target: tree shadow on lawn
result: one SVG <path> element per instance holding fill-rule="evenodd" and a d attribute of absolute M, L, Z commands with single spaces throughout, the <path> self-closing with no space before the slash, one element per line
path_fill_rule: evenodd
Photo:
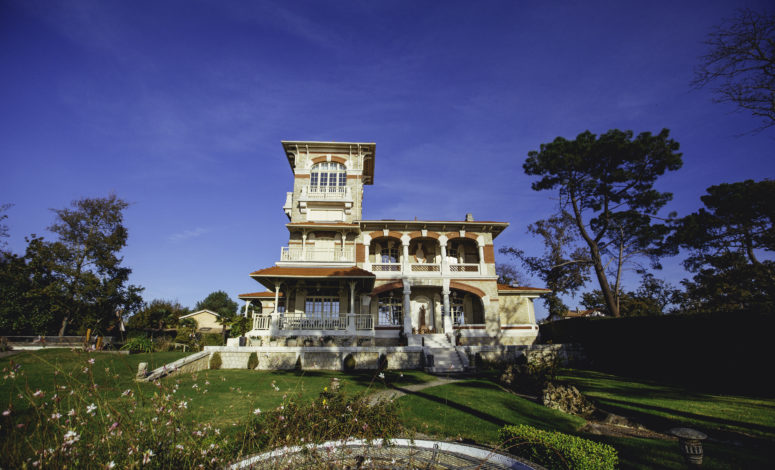
<path fill-rule="evenodd" d="M 744 441 L 746 445 L 763 446 L 771 446 L 775 440 L 775 427 L 697 414 L 659 406 L 639 403 L 634 403 L 623 400 L 607 398 L 601 400 L 605 410 L 633 418 L 636 421 L 658 431 L 666 431 L 670 428 L 679 426 L 683 424 L 672 418 L 655 415 L 645 410 L 662 413 L 671 416 L 677 416 L 693 421 L 685 424 L 692 427 L 701 427 L 704 423 L 707 427 L 704 431 L 712 438 L 723 440 Z M 754 429 L 770 436 L 769 438 L 762 436 L 752 436 L 739 431 L 728 429 L 719 429 L 718 425 L 723 425 L 747 429 Z"/>

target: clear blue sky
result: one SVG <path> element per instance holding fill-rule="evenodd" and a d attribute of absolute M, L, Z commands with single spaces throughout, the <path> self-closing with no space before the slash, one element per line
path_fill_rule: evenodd
<path fill-rule="evenodd" d="M 54 216 L 48 209 L 65 207 L 73 199 L 117 194 L 132 204 L 125 214 L 130 236 L 124 255 L 134 283 L 145 287 L 144 298 L 176 299 L 188 307 L 218 288 L 232 295 L 262 289 L 247 273 L 274 264 L 287 240 L 282 203 L 293 182 L 280 140 L 376 141 L 377 145 L 375 184 L 365 191 L 365 218 L 461 219 L 469 211 L 478 219 L 511 222 L 495 246 L 514 245 L 537 255 L 542 246 L 524 233 L 528 224 L 554 211 L 553 194 L 533 192 L 521 167 L 528 152 L 559 136 L 572 138 L 586 129 L 599 134 L 613 128 L 657 132 L 666 126 L 683 149 L 684 168 L 659 180 L 659 187 L 676 195 L 668 208 L 682 214 L 697 210 L 704 188 L 714 184 L 775 176 L 774 131 L 743 135 L 759 122 L 727 105 L 712 103 L 708 90 L 691 90 L 689 83 L 709 29 L 741 5 L 764 10 L 768 2 L 740 1 L 653 2 L 375 1 L 294 2 L 6 0 L 0 4 L 0 201 L 16 204 L 9 212 L 10 247 L 20 253 L 30 232 L 44 235 Z M 675 283 L 686 276 L 675 259 L 658 275 Z"/>

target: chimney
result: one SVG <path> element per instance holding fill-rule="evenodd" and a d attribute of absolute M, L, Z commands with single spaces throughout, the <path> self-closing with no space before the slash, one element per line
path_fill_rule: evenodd
<path fill-rule="evenodd" d="M 465 220 L 467 222 L 473 222 L 474 220 L 473 214 L 471 213 L 466 213 Z"/>

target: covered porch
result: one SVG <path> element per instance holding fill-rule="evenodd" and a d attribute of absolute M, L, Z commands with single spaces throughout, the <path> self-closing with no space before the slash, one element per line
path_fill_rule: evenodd
<path fill-rule="evenodd" d="M 305 268 L 273 267 L 251 273 L 251 277 L 269 289 L 267 293 L 248 294 L 240 295 L 241 299 L 246 300 L 246 315 L 250 312 L 249 304 L 255 301 L 261 302 L 261 307 L 253 310 L 253 327 L 249 335 L 260 336 L 373 336 L 374 326 L 370 312 L 361 310 L 362 303 L 357 300 L 372 291 L 375 277 L 372 273 L 358 268 Z"/>

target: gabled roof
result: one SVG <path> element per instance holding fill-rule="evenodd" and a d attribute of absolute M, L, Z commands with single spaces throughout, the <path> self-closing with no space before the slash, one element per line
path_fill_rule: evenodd
<path fill-rule="evenodd" d="M 312 268 L 282 267 L 274 266 L 272 267 L 260 270 L 250 273 L 251 277 L 283 277 L 296 278 L 300 277 L 309 278 L 375 278 L 376 276 L 370 272 L 356 267 L 342 268 Z"/>
<path fill-rule="evenodd" d="M 213 315 L 219 318 L 219 314 L 210 310 L 206 309 L 204 309 L 182 316 L 178 318 L 181 319 L 193 316 L 202 313 L 208 313 Z"/>

